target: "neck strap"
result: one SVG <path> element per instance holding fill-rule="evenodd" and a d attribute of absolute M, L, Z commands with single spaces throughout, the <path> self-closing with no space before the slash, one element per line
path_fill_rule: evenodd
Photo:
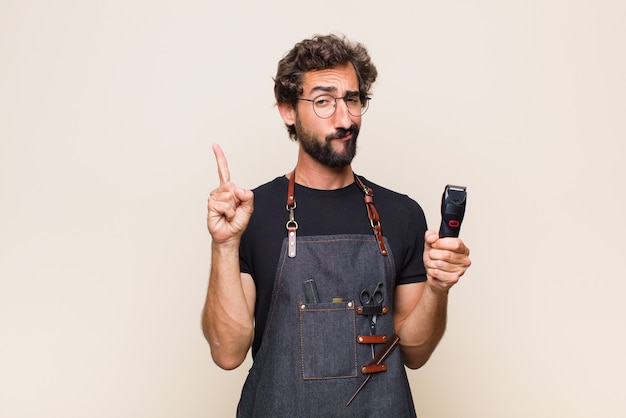
<path fill-rule="evenodd" d="M 379 215 L 374 205 L 373 196 L 373 190 L 364 184 L 358 176 L 354 174 L 355 183 L 364 193 L 364 201 L 367 211 L 368 217 L 382 255 L 387 257 L 388 253 L 383 239 L 382 228 Z M 289 250 L 288 254 L 292 259 L 296 254 L 296 232 L 298 225 L 295 219 L 295 215 L 294 211 L 296 207 L 295 194 L 295 168 L 289 180 L 286 209 L 289 213 L 289 219 L 286 225 L 288 231 L 289 245 Z"/>

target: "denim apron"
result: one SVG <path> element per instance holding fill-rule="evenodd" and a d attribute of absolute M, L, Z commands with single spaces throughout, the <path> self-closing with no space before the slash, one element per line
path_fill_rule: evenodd
<path fill-rule="evenodd" d="M 372 374 L 368 382 L 350 404 L 345 406 L 366 377 L 359 369 L 372 360 L 372 345 L 358 343 L 358 336 L 370 336 L 370 322 L 368 316 L 358 314 L 361 290 L 367 289 L 371 294 L 382 281 L 383 302 L 389 312 L 376 318 L 376 334 L 389 336 L 395 332 L 392 317 L 395 272 L 392 255 L 382 256 L 376 237 L 367 235 L 297 236 L 297 257 L 288 257 L 289 241 L 285 238 L 275 278 L 271 304 L 263 339 L 243 388 L 237 412 L 237 417 L 415 417 L 415 411 L 407 378 L 399 347 L 386 359 L 387 371 Z M 303 282 L 310 279 L 315 280 L 320 303 L 306 303 Z M 374 349 L 378 350 L 382 345 L 376 344 Z"/>

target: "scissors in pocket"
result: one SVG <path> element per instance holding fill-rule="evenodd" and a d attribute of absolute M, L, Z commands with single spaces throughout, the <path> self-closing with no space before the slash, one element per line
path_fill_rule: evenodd
<path fill-rule="evenodd" d="M 387 308 L 383 306 L 384 297 L 382 291 L 383 283 L 379 282 L 372 293 L 366 289 L 362 290 L 359 298 L 362 305 L 359 313 L 360 313 L 369 317 L 370 336 L 376 335 L 376 328 L 377 316 L 386 313 Z M 372 358 L 374 355 L 374 344 L 371 345 L 372 353 Z"/>

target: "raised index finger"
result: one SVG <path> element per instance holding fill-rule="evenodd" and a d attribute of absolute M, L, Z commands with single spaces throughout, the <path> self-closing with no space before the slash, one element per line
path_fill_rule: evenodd
<path fill-rule="evenodd" d="M 225 156 L 221 148 L 218 144 L 213 144 L 212 148 L 216 159 L 219 177 L 220 179 L 220 185 L 230 181 L 230 175 L 227 161 Z"/>

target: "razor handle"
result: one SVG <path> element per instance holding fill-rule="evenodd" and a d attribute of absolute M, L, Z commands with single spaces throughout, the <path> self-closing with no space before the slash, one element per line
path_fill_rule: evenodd
<path fill-rule="evenodd" d="M 447 185 L 442 195 L 441 210 L 441 223 L 439 233 L 440 238 L 447 237 L 458 237 L 459 235 L 461 224 L 464 217 L 467 196 L 466 187 L 462 186 Z"/>

